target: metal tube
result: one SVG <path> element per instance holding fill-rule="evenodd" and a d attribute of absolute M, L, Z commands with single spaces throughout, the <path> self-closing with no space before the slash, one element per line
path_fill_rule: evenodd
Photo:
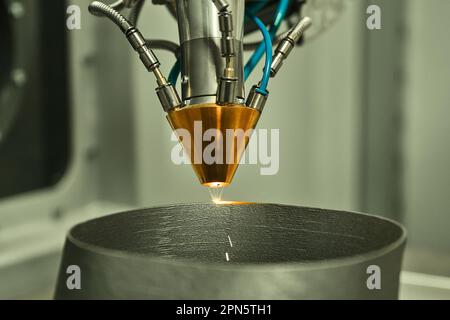
<path fill-rule="evenodd" d="M 89 6 L 89 12 L 94 15 L 101 17 L 104 16 L 108 18 L 120 28 L 122 32 L 126 33 L 130 29 L 133 27 L 131 23 L 119 13 L 114 9 L 107 5 L 103 3 L 98 1 L 93 1 Z"/>
<path fill-rule="evenodd" d="M 222 56 L 222 38 L 221 25 L 217 9 L 212 0 L 177 0 L 178 22 L 181 48 L 182 74 L 182 97 L 186 104 L 215 103 L 218 89 L 218 80 L 223 76 L 227 61 Z M 241 0 L 229 0 L 227 9 L 233 14 L 232 24 L 235 41 L 234 49 L 235 53 L 234 58 L 229 60 L 237 78 L 236 101 L 243 102 L 245 98 L 243 75 L 243 50 L 242 45 L 244 26 L 245 2 Z M 229 22 L 226 18 L 221 24 Z"/>
<path fill-rule="evenodd" d="M 114 9 L 103 3 L 98 1 L 94 1 L 89 6 L 89 11 L 96 16 L 104 16 L 108 18 L 120 28 L 127 38 L 130 44 L 139 55 L 140 59 L 148 71 L 152 72 L 156 79 L 158 86 L 156 92 L 163 108 L 167 112 L 183 106 L 182 102 L 175 88 L 166 79 L 159 68 L 160 67 L 160 63 L 153 51 L 147 46 L 147 42 L 139 30 L 122 15 Z M 129 0 L 128 3 L 135 2 L 135 0 Z"/>

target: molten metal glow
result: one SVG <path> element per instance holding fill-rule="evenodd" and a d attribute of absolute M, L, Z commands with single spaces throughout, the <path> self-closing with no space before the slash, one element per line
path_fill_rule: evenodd
<path fill-rule="evenodd" d="M 237 205 L 250 204 L 247 202 L 231 201 L 227 201 L 221 200 L 213 199 L 213 202 L 217 205 Z"/>

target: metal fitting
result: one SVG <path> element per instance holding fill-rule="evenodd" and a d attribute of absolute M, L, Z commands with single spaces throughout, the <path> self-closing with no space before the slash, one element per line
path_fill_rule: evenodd
<path fill-rule="evenodd" d="M 169 84 L 164 85 L 157 88 L 156 91 L 158 97 L 163 108 L 165 112 L 169 112 L 177 108 L 178 108 L 182 107 L 182 103 L 180 98 L 177 92 L 170 82 Z"/>
<path fill-rule="evenodd" d="M 136 52 L 138 52 L 140 58 L 142 62 L 148 71 L 152 71 L 160 66 L 160 63 L 155 55 L 152 50 L 147 47 L 145 37 L 144 39 L 143 35 L 134 27 L 127 31 L 126 35 L 129 42 Z"/>
<path fill-rule="evenodd" d="M 225 0 L 212 0 L 214 3 L 216 7 L 219 12 L 226 11 L 228 9 L 229 5 L 229 3 Z"/>
<path fill-rule="evenodd" d="M 222 77 L 219 81 L 217 96 L 216 101 L 218 105 L 232 105 L 236 103 L 238 80 L 237 78 L 228 78 Z"/>
<path fill-rule="evenodd" d="M 276 48 L 271 67 L 271 77 L 275 77 L 278 72 L 281 68 L 285 59 L 288 57 L 295 45 L 295 43 L 291 39 L 287 37 L 281 41 L 277 48 Z"/>
<path fill-rule="evenodd" d="M 236 47 L 234 34 L 233 19 L 232 13 L 228 10 L 229 6 L 226 0 L 212 0 L 219 12 L 219 27 L 222 35 L 221 40 L 221 53 L 225 60 L 225 66 L 222 77 L 219 79 L 216 101 L 217 105 L 231 105 L 236 103 L 238 80 L 235 76 L 235 72 L 233 65 L 233 60 L 236 55 Z"/>
<path fill-rule="evenodd" d="M 151 49 L 147 46 L 147 42 L 139 30 L 122 15 L 113 8 L 99 1 L 94 1 L 89 6 L 89 11 L 94 15 L 107 17 L 119 27 L 125 35 L 133 48 L 139 55 L 140 59 L 148 71 L 153 72 L 158 85 L 156 91 L 163 108 L 166 112 L 182 106 L 181 100 L 175 88 L 166 79 L 159 68 L 160 64 L 156 56 Z M 139 0 L 123 0 L 115 3 L 114 5 L 121 6 L 121 4 L 128 6 L 132 6 L 137 4 Z"/>
<path fill-rule="evenodd" d="M 287 35 L 279 44 L 275 52 L 272 63 L 271 68 L 271 77 L 275 77 L 278 72 L 281 68 L 283 64 L 284 60 L 286 60 L 294 47 L 306 30 L 312 25 L 312 20 L 308 17 L 304 17 L 300 22 L 295 25 Z"/>
<path fill-rule="evenodd" d="M 258 86 L 253 86 L 249 94 L 246 104 L 248 107 L 253 108 L 261 112 L 263 111 L 265 106 L 268 99 L 269 94 L 264 94 L 260 91 Z"/>
<path fill-rule="evenodd" d="M 233 18 L 231 12 L 226 11 L 219 14 L 219 20 L 220 30 L 222 33 L 221 45 L 222 57 L 228 57 L 235 56 L 236 52 L 234 35 L 233 34 L 234 29 L 233 28 Z"/>

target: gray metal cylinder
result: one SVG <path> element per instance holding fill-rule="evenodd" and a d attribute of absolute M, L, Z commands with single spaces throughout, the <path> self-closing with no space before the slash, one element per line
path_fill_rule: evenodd
<path fill-rule="evenodd" d="M 77 226 L 70 231 L 64 250 L 56 293 L 56 299 L 394 299 L 398 298 L 399 276 L 406 237 L 403 227 L 392 221 L 383 218 L 355 213 L 270 204 L 252 204 L 218 205 L 199 204 L 195 205 L 177 205 L 118 214 L 94 220 Z M 71 266 L 79 267 L 81 289 L 70 290 L 67 285 L 72 280 L 67 272 Z"/>
<path fill-rule="evenodd" d="M 221 48 L 222 34 L 220 28 L 219 15 L 217 9 L 212 0 L 177 0 L 178 21 L 182 61 L 182 97 L 186 104 L 215 103 L 218 86 L 218 80 L 222 75 L 225 65 L 225 61 L 221 54 Z M 234 66 L 238 79 L 237 99 L 244 101 L 245 97 L 243 74 L 243 45 L 245 1 L 239 0 L 228 0 L 229 8 L 233 16 L 233 30 L 235 41 L 236 56 L 234 60 Z"/>

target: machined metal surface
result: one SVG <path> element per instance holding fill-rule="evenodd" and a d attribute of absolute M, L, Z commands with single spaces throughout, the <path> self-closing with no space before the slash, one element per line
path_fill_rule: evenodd
<path fill-rule="evenodd" d="M 177 0 L 178 22 L 180 39 L 180 43 L 184 43 L 192 40 L 206 38 L 216 38 L 221 39 L 222 35 L 220 28 L 220 24 L 218 15 L 218 11 L 214 4 L 211 0 Z M 229 9 L 233 15 L 233 24 L 234 35 L 236 39 L 242 40 L 244 24 L 243 24 L 245 12 L 245 3 L 241 0 L 229 0 Z"/>
<path fill-rule="evenodd" d="M 55 298 L 60 299 L 299 299 L 393 299 L 398 298 L 399 276 L 403 251 L 406 239 L 405 231 L 399 224 L 383 218 L 355 213 L 271 204 L 241 204 L 220 205 L 204 204 L 168 206 L 118 214 L 94 220 L 77 226 L 69 232 L 63 256 Z M 71 290 L 67 289 L 67 269 L 71 266 L 78 266 L 81 271 L 81 290 Z M 375 265 L 380 271 L 380 289 L 371 290 L 367 282 Z"/>
<path fill-rule="evenodd" d="M 231 43 L 223 44 L 221 25 L 218 11 L 212 0 L 177 0 L 178 22 L 181 47 L 182 65 L 182 98 L 186 104 L 215 103 L 218 90 L 218 80 L 222 77 L 226 62 L 222 54 L 222 47 L 234 53 L 232 66 L 238 79 L 236 94 L 236 102 L 243 102 L 245 97 L 243 77 L 243 45 L 242 47 L 245 6 L 244 0 L 230 0 L 228 9 L 232 14 L 232 27 L 234 38 L 234 46 L 229 47 Z"/>
<path fill-rule="evenodd" d="M 220 44 L 221 38 L 204 38 L 190 41 L 181 45 L 182 67 L 182 98 L 186 104 L 193 105 L 203 103 L 215 103 L 218 89 L 218 80 L 222 75 L 225 66 L 225 62 L 221 55 Z M 245 101 L 245 95 L 243 69 L 243 54 L 242 43 L 236 40 L 237 55 L 234 60 L 234 67 L 235 73 L 238 79 L 236 94 L 238 100 Z"/>

